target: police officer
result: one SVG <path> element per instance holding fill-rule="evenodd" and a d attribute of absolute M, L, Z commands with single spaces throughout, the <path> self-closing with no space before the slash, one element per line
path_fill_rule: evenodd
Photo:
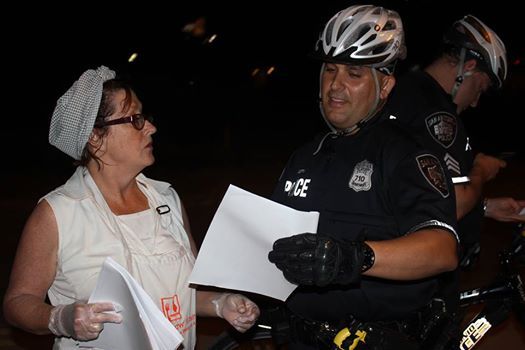
<path fill-rule="evenodd" d="M 454 194 L 438 158 L 429 152 L 423 150 L 388 117 L 383 107 L 395 83 L 393 72 L 396 61 L 405 56 L 404 33 L 401 19 L 395 11 L 370 5 L 355 5 L 341 11 L 328 21 L 316 45 L 315 54 L 322 62 L 320 82 L 320 109 L 331 131 L 298 149 L 291 157 L 280 178 L 273 195 L 274 200 L 300 210 L 321 212 L 317 233 L 304 233 L 277 240 L 268 258 L 283 272 L 286 279 L 299 286 L 286 302 L 292 314 L 292 349 L 328 348 L 322 339 L 325 330 L 337 329 L 346 322 L 374 324 L 391 328 L 417 316 L 436 295 L 437 275 L 456 268 L 458 260 Z M 365 337 L 367 345 L 385 342 L 370 335 Z M 406 334 L 415 340 L 415 334 Z"/>
<path fill-rule="evenodd" d="M 402 78 L 393 91 L 386 108 L 427 148 L 431 150 L 445 162 L 448 174 L 452 177 L 455 191 L 460 234 L 465 252 L 462 264 L 467 265 L 471 263 L 471 255 L 479 250 L 479 237 L 482 215 L 501 221 L 524 221 L 525 217 L 518 215 L 525 205 L 525 201 L 516 201 L 511 198 L 493 198 L 482 201 L 482 191 L 484 183 L 494 178 L 505 162 L 499 159 L 480 153 L 475 156 L 469 143 L 469 138 L 458 115 L 470 106 L 477 106 L 480 95 L 490 88 L 501 88 L 507 74 L 507 62 L 505 46 L 497 34 L 476 17 L 468 15 L 454 23 L 445 35 L 441 51 L 437 58 L 425 69 L 410 72 Z"/>

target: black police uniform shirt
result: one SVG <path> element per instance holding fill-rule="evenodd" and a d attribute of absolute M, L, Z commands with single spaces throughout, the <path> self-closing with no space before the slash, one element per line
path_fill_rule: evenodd
<path fill-rule="evenodd" d="M 469 182 L 468 175 L 473 166 L 473 153 L 469 143 L 469 139 L 462 122 L 456 112 L 457 106 L 453 103 L 452 98 L 428 73 L 418 70 L 406 74 L 399 80 L 390 96 L 386 108 L 389 114 L 395 116 L 400 123 L 406 127 L 409 131 L 425 148 L 430 150 L 441 158 L 454 184 L 459 184 Z M 467 249 L 479 242 L 483 212 L 481 201 L 472 211 L 459 220 L 458 227 L 458 232 L 461 238 L 463 247 Z"/>
<path fill-rule="evenodd" d="M 367 240 L 372 241 L 394 239 L 426 227 L 440 226 L 450 230 L 455 237 L 455 201 L 451 185 L 437 157 L 420 149 L 411 138 L 398 127 L 394 121 L 384 120 L 384 116 L 377 116 L 355 135 L 339 136 L 332 134 L 324 139 L 320 137 L 297 150 L 290 158 L 280 178 L 272 197 L 276 201 L 299 210 L 321 212 L 317 232 L 345 241 Z M 363 276 L 358 285 L 342 285 L 334 284 L 323 288 L 306 286 L 299 286 L 287 300 L 287 305 L 295 314 L 308 319 L 322 321 L 342 321 L 350 315 L 362 320 L 377 320 L 398 319 L 428 304 L 437 289 L 437 278 L 429 278 L 413 281 L 394 281 Z"/>

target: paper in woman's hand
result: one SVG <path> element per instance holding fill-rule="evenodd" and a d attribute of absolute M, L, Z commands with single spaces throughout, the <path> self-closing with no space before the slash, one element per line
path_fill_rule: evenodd
<path fill-rule="evenodd" d="M 119 350 L 175 350 L 184 339 L 175 328 L 164 316 L 160 310 L 143 289 L 128 272 L 111 258 L 107 258 L 104 262 L 95 288 L 90 297 L 89 302 L 113 302 L 124 319 L 121 324 L 105 323 L 104 328 L 97 339 L 86 342 L 80 342 L 80 347 Z"/>

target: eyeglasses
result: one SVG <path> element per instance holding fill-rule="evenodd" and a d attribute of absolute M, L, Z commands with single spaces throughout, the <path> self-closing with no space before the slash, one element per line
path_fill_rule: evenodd
<path fill-rule="evenodd" d="M 137 113 L 130 116 L 120 118 L 112 120 L 106 121 L 103 120 L 95 123 L 94 127 L 101 128 L 106 126 L 122 124 L 127 123 L 131 123 L 136 130 L 143 130 L 146 120 L 153 124 L 153 116 L 141 113 Z"/>

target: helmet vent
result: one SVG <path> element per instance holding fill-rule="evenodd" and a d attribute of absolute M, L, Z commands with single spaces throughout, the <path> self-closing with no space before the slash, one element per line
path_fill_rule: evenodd
<path fill-rule="evenodd" d="M 506 76 L 506 71 L 502 68 L 505 67 L 506 67 L 506 63 L 500 56 L 499 61 L 499 66 L 497 74 L 501 82 L 502 82 L 505 80 Z"/>
<path fill-rule="evenodd" d="M 337 34 L 337 38 L 341 38 L 340 37 L 348 27 L 353 21 L 352 19 L 348 19 L 344 21 L 340 26 Z"/>
<path fill-rule="evenodd" d="M 481 23 L 472 16 L 466 16 L 464 20 L 477 30 L 488 43 L 491 43 L 491 39 L 490 35 Z"/>
<path fill-rule="evenodd" d="M 396 26 L 395 22 L 391 21 L 387 21 L 387 23 L 383 26 L 382 31 L 386 31 L 393 30 L 397 29 Z"/>
<path fill-rule="evenodd" d="M 379 54 L 385 51 L 388 45 L 389 44 L 383 44 L 379 45 L 375 45 L 377 46 L 373 47 L 372 52 L 374 54 Z"/>
<path fill-rule="evenodd" d="M 325 36 L 325 38 L 324 42 L 330 44 L 331 42 L 332 35 L 333 29 L 334 28 L 335 18 L 328 24 L 328 25 Z"/>
<path fill-rule="evenodd" d="M 363 45 L 365 45 L 371 42 L 376 39 L 377 35 L 378 34 L 373 34 L 369 36 L 363 43 Z"/>
<path fill-rule="evenodd" d="M 343 45 L 343 50 L 346 50 L 353 45 L 369 32 L 369 26 L 367 25 L 362 25 L 359 29 L 359 30 L 346 37 L 344 42 Z"/>

